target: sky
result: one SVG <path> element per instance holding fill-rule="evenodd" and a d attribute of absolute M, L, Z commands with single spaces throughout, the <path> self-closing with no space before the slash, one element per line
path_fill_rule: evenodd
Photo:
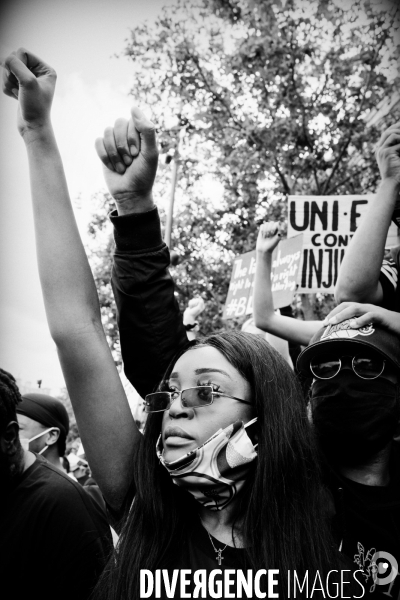
<path fill-rule="evenodd" d="M 123 50 L 131 29 L 145 20 L 154 20 L 164 5 L 171 4 L 174 0 L 67 0 L 14 0 L 0 4 L 0 57 L 4 59 L 11 51 L 24 47 L 40 57 L 57 71 L 58 77 L 52 112 L 52 118 L 65 169 L 78 223 L 83 235 L 91 208 L 91 198 L 94 193 L 105 189 L 100 163 L 94 149 L 94 140 L 119 117 L 129 118 L 130 100 L 128 93 L 134 84 L 128 58 L 115 58 L 115 54 Z M 22 381 L 35 383 L 42 379 L 42 387 L 53 393 L 65 385 L 55 347 L 48 331 L 37 270 L 32 212 L 30 201 L 29 176 L 24 144 L 16 129 L 17 101 L 0 94 L 0 366 Z"/>

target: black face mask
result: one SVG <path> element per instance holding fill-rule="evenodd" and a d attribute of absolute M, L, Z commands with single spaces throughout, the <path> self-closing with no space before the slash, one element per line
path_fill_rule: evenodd
<path fill-rule="evenodd" d="M 380 377 L 373 380 L 364 380 L 360 378 L 351 371 L 344 370 L 331 380 L 316 380 L 313 385 L 311 393 L 311 402 L 314 427 L 322 450 L 330 462 L 344 466 L 358 466 L 368 463 L 381 450 L 390 443 L 396 431 L 400 414 L 398 392 L 398 385 Z"/>

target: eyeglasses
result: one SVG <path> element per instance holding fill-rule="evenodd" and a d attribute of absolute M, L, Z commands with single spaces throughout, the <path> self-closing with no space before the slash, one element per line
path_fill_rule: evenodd
<path fill-rule="evenodd" d="M 169 409 L 173 401 L 180 396 L 181 404 L 183 408 L 201 408 L 212 404 L 215 396 L 220 396 L 227 397 L 246 404 L 252 404 L 252 403 L 227 394 L 214 391 L 212 386 L 198 386 L 179 391 L 167 392 L 157 392 L 146 395 L 144 404 L 146 413 L 161 412 Z"/>
<path fill-rule="evenodd" d="M 359 377 L 366 380 L 372 380 L 377 378 L 383 373 L 385 366 L 385 360 L 378 356 L 369 356 L 357 355 L 353 357 L 349 356 L 335 357 L 331 355 L 323 355 L 312 358 L 310 365 L 310 369 L 313 375 L 318 379 L 326 380 L 334 377 L 339 373 L 342 368 L 342 359 L 347 358 L 351 359 L 351 367 L 354 373 Z"/>

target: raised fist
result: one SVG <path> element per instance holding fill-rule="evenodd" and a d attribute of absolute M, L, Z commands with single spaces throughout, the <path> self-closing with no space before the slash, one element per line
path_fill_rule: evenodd
<path fill-rule="evenodd" d="M 281 238 L 280 227 L 278 222 L 269 222 L 261 225 L 258 236 L 257 241 L 256 248 L 257 252 L 264 253 L 272 253 L 275 248 L 278 244 Z"/>
<path fill-rule="evenodd" d="M 50 124 L 50 114 L 56 81 L 56 72 L 42 60 L 27 50 L 21 48 L 7 57 L 3 65 L 4 69 L 3 78 L 3 92 L 7 95 L 17 99 L 19 103 L 18 116 L 18 129 L 22 136 L 31 131 L 39 129 Z"/>
<path fill-rule="evenodd" d="M 379 141 L 376 151 L 376 157 L 382 179 L 395 179 L 400 185 L 400 123 L 396 123 L 387 129 L 382 135 Z"/>
<path fill-rule="evenodd" d="M 103 138 L 98 138 L 95 143 L 96 151 L 103 164 L 105 180 L 111 194 L 117 203 L 119 215 L 147 210 L 153 207 L 152 188 L 157 170 L 158 156 L 158 151 L 154 124 L 138 109 L 134 107 L 131 110 L 131 117 L 129 121 L 123 118 L 117 119 L 113 128 L 109 127 L 105 130 Z"/>

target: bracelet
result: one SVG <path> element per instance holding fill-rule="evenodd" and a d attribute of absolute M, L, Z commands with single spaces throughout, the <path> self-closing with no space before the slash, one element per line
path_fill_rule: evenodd
<path fill-rule="evenodd" d="M 190 331 L 196 328 L 199 324 L 196 320 L 195 322 L 188 324 L 184 324 L 184 327 L 186 331 Z"/>

